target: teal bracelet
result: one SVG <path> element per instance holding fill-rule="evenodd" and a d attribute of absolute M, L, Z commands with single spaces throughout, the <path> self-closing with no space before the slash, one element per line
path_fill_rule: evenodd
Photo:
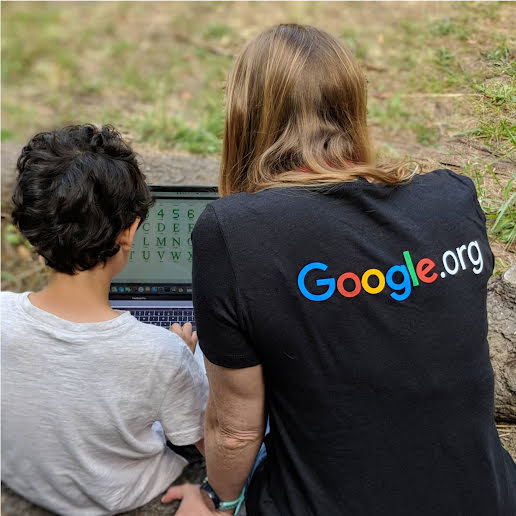
<path fill-rule="evenodd" d="M 206 477 L 202 483 L 201 488 L 209 492 L 210 491 L 214 494 L 217 499 L 218 503 L 215 510 L 224 511 L 235 510 L 234 514 L 237 515 L 245 500 L 246 490 L 245 485 L 240 495 L 237 499 L 229 502 L 224 502 L 220 500 L 214 491 L 211 487 L 208 482 L 208 477 Z M 211 499 L 215 502 L 215 500 Z M 208 489 L 205 488 L 208 487 Z"/>

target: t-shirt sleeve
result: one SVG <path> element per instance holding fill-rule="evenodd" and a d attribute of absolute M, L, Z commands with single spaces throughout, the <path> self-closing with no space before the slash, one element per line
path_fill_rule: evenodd
<path fill-rule="evenodd" d="M 181 446 L 195 443 L 204 437 L 204 419 L 208 390 L 207 378 L 188 347 L 184 345 L 174 372 L 164 396 L 157 414 L 157 419 L 161 424 L 168 439 L 175 445 Z"/>
<path fill-rule="evenodd" d="M 243 313 L 244 309 L 227 243 L 213 206 L 208 206 L 198 220 L 192 234 L 193 252 L 193 300 L 200 346 L 206 358 L 212 363 L 223 367 L 237 369 L 258 365 L 260 360 L 246 332 Z"/>

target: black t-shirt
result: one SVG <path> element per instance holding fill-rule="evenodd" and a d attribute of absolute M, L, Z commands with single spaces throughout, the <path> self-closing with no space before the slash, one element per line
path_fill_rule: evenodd
<path fill-rule="evenodd" d="M 360 179 L 323 191 L 294 188 L 271 189 L 255 194 L 237 194 L 212 202 L 198 221 L 193 234 L 194 302 L 201 348 L 212 363 L 233 369 L 263 364 L 271 431 L 266 440 L 268 456 L 251 483 L 247 505 L 248 515 L 467 516 L 516 516 L 516 466 L 500 442 L 494 422 L 494 386 L 487 339 L 486 285 L 493 269 L 493 256 L 486 237 L 485 218 L 479 206 L 472 180 L 447 170 L 437 170 L 400 186 L 374 185 Z"/>

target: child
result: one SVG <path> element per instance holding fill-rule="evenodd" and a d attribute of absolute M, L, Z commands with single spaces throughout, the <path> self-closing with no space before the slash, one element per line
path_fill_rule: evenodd
<path fill-rule="evenodd" d="M 90 515 L 122 512 L 141 506 L 165 490 L 180 474 L 186 461 L 167 447 L 165 437 L 175 445 L 196 444 L 202 452 L 207 381 L 192 354 L 197 338 L 190 325 L 175 330 L 180 336 L 162 328 L 141 323 L 129 314 L 113 310 L 107 301 L 110 282 L 126 265 L 136 230 L 153 202 L 133 151 L 113 128 L 78 125 L 36 135 L 23 149 L 17 164 L 19 174 L 13 197 L 13 220 L 54 272 L 47 287 L 37 293 L 2 293 L 2 482 L 34 503 L 61 514 Z"/>

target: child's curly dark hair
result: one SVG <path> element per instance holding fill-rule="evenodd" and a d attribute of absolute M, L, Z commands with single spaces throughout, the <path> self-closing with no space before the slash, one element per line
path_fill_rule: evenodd
<path fill-rule="evenodd" d="M 70 274 L 93 268 L 118 252 L 117 236 L 139 217 L 144 220 L 152 203 L 151 193 L 139 168 L 135 153 L 112 126 L 104 126 L 100 129 L 91 124 L 71 126 L 35 135 L 23 149 L 17 162 L 18 176 L 13 195 L 14 209 L 12 214 L 14 222 L 40 255 L 44 257 L 48 266 L 59 272 Z"/>

